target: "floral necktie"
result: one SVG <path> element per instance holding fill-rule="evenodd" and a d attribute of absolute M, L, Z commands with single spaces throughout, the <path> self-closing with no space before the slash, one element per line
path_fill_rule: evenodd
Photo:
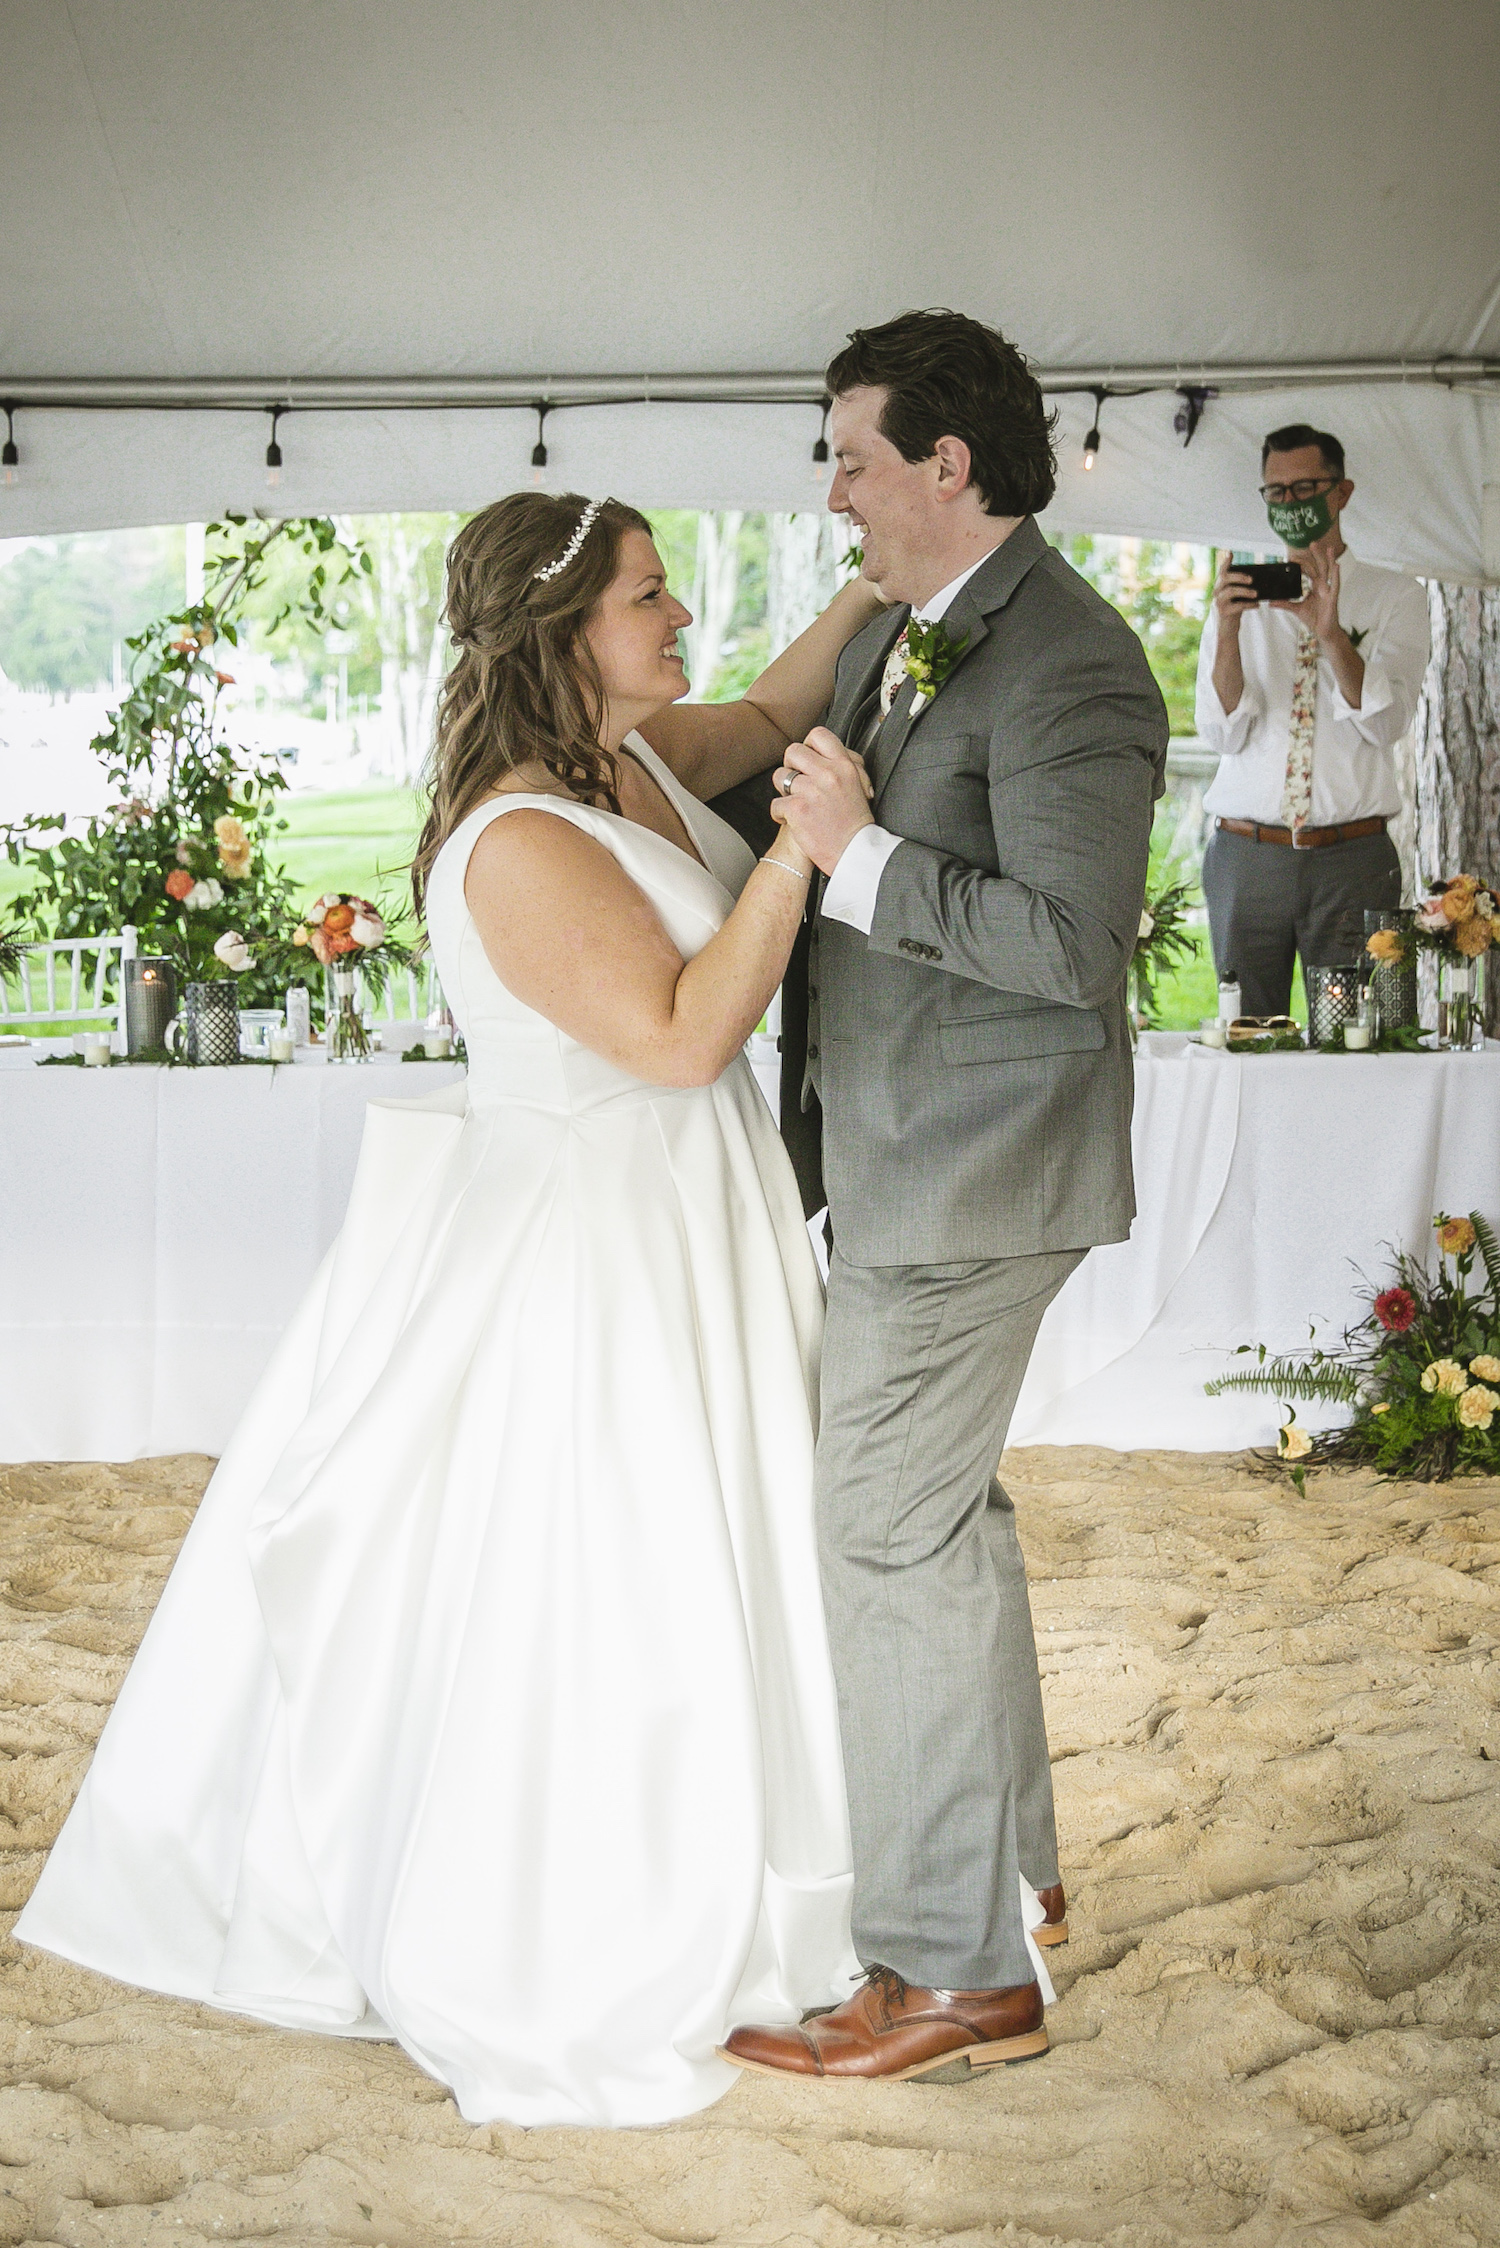
<path fill-rule="evenodd" d="M 888 716 L 897 694 L 908 675 L 905 668 L 907 633 L 904 626 L 888 656 L 881 679 L 879 703 L 881 719 Z"/>
<path fill-rule="evenodd" d="M 1299 623 L 1298 649 L 1292 689 L 1287 764 L 1281 808 L 1283 822 L 1295 832 L 1305 825 L 1311 808 L 1313 747 L 1316 719 L 1319 645 L 1315 634 Z"/>

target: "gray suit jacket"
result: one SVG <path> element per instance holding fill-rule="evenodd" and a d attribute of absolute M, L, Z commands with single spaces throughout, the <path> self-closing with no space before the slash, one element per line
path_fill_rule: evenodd
<path fill-rule="evenodd" d="M 905 839 L 883 869 L 871 934 L 819 915 L 811 932 L 804 1104 L 822 1100 L 824 1172 L 836 1246 L 855 1265 L 948 1263 L 1082 1247 L 1127 1237 L 1134 1208 L 1129 1131 L 1134 1087 L 1124 988 L 1142 911 L 1154 800 L 1162 793 L 1169 722 L 1136 635 L 1026 519 L 966 583 L 943 621 L 968 644 L 935 700 L 914 715 L 914 690 L 905 684 L 869 751 L 878 822 Z M 860 723 L 908 612 L 898 609 L 874 622 L 843 651 L 827 723 L 845 740 Z"/>

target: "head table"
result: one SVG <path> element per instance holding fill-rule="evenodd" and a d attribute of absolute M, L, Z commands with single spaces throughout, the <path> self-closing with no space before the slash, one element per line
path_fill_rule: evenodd
<path fill-rule="evenodd" d="M 166 1452 L 221 1450 L 288 1317 L 338 1229 L 352 1178 L 367 1101 L 430 1093 L 462 1074 L 455 1063 L 328 1065 L 313 1051 L 282 1067 L 40 1069 L 29 1052 L 0 1053 L 0 1459 L 128 1459 Z M 1315 1319 L 1326 1338 L 1358 1314 L 1356 1267 L 1381 1283 L 1387 1242 L 1425 1251 L 1434 1210 L 1500 1212 L 1500 1046 L 1477 1054 L 1225 1056 L 1171 1035 L 1146 1035 L 1137 1058 L 1134 1143 L 1139 1213 L 1129 1242 L 1093 1251 L 1048 1311 L 1012 1426 L 1012 1442 L 1224 1450 L 1272 1439 L 1279 1418 L 1273 1398 L 1205 1399 L 1202 1386 L 1244 1341 L 1296 1348 Z M 752 1053 L 763 1087 L 774 1077 L 772 1055 Z"/>

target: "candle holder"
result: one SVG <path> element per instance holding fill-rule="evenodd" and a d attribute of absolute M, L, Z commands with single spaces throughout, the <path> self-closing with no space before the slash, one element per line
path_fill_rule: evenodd
<path fill-rule="evenodd" d="M 1378 930 L 1394 930 L 1400 933 L 1405 950 L 1405 958 L 1396 962 L 1375 962 L 1364 970 L 1374 992 L 1378 1036 L 1403 1028 L 1417 1029 L 1419 1022 L 1419 1003 L 1416 946 L 1413 928 L 1415 915 L 1411 910 L 1366 910 L 1363 917 L 1366 940 Z"/>
<path fill-rule="evenodd" d="M 1304 973 L 1308 995 L 1310 1043 L 1317 1048 L 1343 1048 L 1345 1025 L 1359 1021 L 1361 968 L 1357 962 L 1309 966 Z"/>
<path fill-rule="evenodd" d="M 185 1060 L 197 1066 L 226 1066 L 240 1061 L 237 988 L 233 980 L 225 979 L 207 983 L 191 983 L 187 986 L 183 1013 L 170 1028 L 180 1036 Z"/>
<path fill-rule="evenodd" d="M 125 1053 L 129 1056 L 165 1046 L 167 1027 L 176 1012 L 176 975 L 170 957 L 141 955 L 124 962 L 124 1002 Z"/>

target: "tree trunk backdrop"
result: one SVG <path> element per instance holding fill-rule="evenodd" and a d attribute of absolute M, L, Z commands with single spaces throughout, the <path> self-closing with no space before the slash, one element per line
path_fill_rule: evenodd
<path fill-rule="evenodd" d="M 1428 586 L 1432 631 L 1432 656 L 1412 728 L 1415 797 L 1413 897 L 1421 897 L 1433 883 L 1464 871 L 1500 880 L 1500 588 L 1459 587 L 1433 581 Z M 1500 958 L 1487 960 L 1486 1027 L 1493 1035 L 1500 1026 Z"/>

